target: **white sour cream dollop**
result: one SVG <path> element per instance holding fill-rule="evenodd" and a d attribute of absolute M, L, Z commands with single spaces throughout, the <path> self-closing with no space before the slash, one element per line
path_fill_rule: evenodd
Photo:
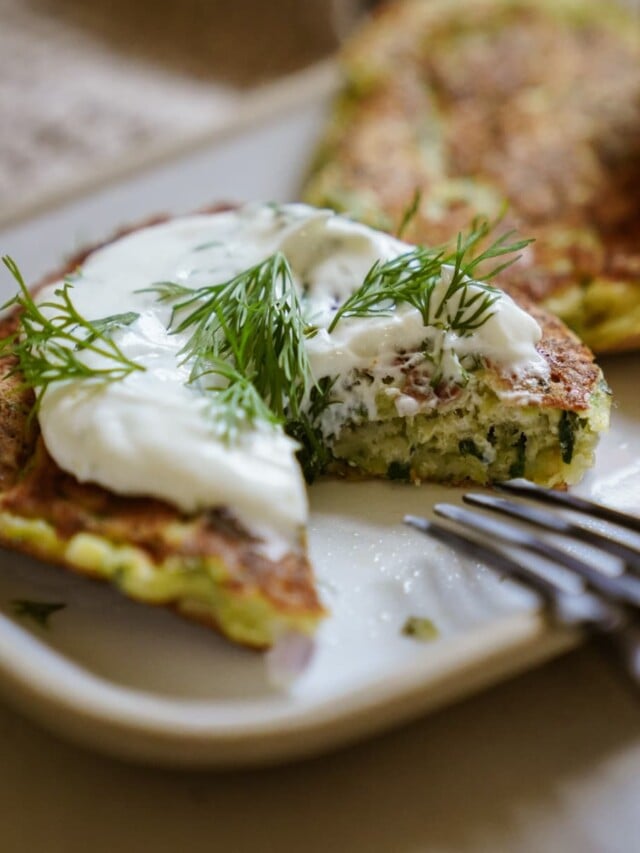
<path fill-rule="evenodd" d="M 233 211 L 184 217 L 139 230 L 93 253 L 85 262 L 70 297 L 81 315 L 92 320 L 127 311 L 138 312 L 139 319 L 112 335 L 124 354 L 146 369 L 105 385 L 80 380 L 54 383 L 42 395 L 39 417 L 44 440 L 54 460 L 81 481 L 92 481 L 120 494 L 162 498 L 186 512 L 226 506 L 254 533 L 294 544 L 307 517 L 306 490 L 295 456 L 297 445 L 279 429 L 261 425 L 244 433 L 232 445 L 217 438 L 206 413 L 208 401 L 188 384 L 189 365 L 182 364 L 179 354 L 189 335 L 169 333 L 170 308 L 144 289 L 167 280 L 191 287 L 225 281 L 280 250 L 287 257 L 309 319 L 320 331 L 306 342 L 314 378 L 347 375 L 355 369 L 370 370 L 373 376 L 393 371 L 399 350 L 411 352 L 429 338 L 446 353 L 442 361 L 454 382 L 465 354 L 488 358 L 511 371 L 544 372 L 544 362 L 534 348 L 541 335 L 538 325 L 505 294 L 494 304 L 492 317 L 469 337 L 424 328 L 419 312 L 404 304 L 383 318 L 344 318 L 330 335 L 327 329 L 337 308 L 361 283 L 374 262 L 392 259 L 412 249 L 406 243 L 327 211 L 296 204 L 279 206 L 251 204 Z M 343 389 L 323 429 L 328 436 L 339 429 L 341 404 L 349 391 Z M 417 414 L 416 402 L 405 397 L 396 401 L 398 414 Z M 451 272 L 445 267 L 434 298 L 446 291 Z M 375 415 L 374 393 L 380 384 L 375 382 L 366 404 L 369 416 Z M 50 286 L 38 298 L 45 300 L 58 285 Z M 87 352 L 86 360 L 100 358 Z"/>

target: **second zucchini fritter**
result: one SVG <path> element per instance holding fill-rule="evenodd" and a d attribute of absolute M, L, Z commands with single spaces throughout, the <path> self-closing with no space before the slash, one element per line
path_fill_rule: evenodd
<path fill-rule="evenodd" d="M 637 19 L 612 3 L 569 0 L 429 0 L 406 0 L 388 5 L 349 44 L 342 59 L 346 80 L 306 189 L 307 201 L 345 211 L 379 227 L 395 231 L 417 188 L 423 193 L 419 209 L 405 237 L 432 245 L 448 240 L 477 215 L 497 217 L 506 199 L 510 208 L 504 224 L 536 238 L 536 242 L 502 279 L 559 315 L 595 350 L 605 352 L 640 347 L 640 29 Z"/>

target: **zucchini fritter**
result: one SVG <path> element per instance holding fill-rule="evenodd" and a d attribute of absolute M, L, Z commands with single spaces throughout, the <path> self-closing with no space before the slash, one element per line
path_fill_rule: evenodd
<path fill-rule="evenodd" d="M 13 356 L 0 361 L 0 544 L 94 577 L 109 580 L 131 598 L 154 604 L 169 605 L 182 614 L 210 625 L 235 642 L 258 648 L 270 646 L 282 634 L 289 631 L 311 633 L 325 614 L 315 589 L 313 575 L 302 540 L 298 548 L 276 559 L 268 555 L 259 542 L 224 508 L 188 515 L 158 499 L 117 495 L 93 483 L 81 483 L 56 465 L 43 444 L 35 418 L 30 418 L 34 392 L 23 389 Z M 56 281 L 76 269 L 97 246 L 73 257 L 65 268 L 47 277 L 40 286 Z M 18 314 L 15 310 L 0 322 L 0 339 L 8 336 L 15 328 Z M 120 232 L 115 239 L 133 229 Z"/>
<path fill-rule="evenodd" d="M 405 237 L 431 246 L 449 240 L 476 215 L 497 218 L 506 199 L 509 206 L 504 224 L 536 238 L 536 242 L 500 280 L 554 311 L 599 353 L 640 347 L 640 28 L 637 18 L 605 0 L 439 0 L 402 0 L 386 5 L 348 45 L 342 58 L 346 80 L 304 193 L 307 201 L 345 211 L 378 227 L 396 230 L 417 189 L 423 192 L 419 209 Z"/>
<path fill-rule="evenodd" d="M 378 403 L 378 420 L 348 424 L 331 446 L 334 470 L 356 469 L 367 474 L 417 482 L 424 480 L 453 483 L 472 482 L 487 484 L 521 476 L 546 487 L 565 487 L 578 482 L 593 462 L 599 433 L 609 427 L 610 393 L 592 354 L 562 322 L 520 294 L 514 294 L 514 299 L 538 321 L 543 333 L 537 348 L 549 367 L 548 379 L 542 380 L 505 375 L 491 363 L 469 373 L 465 385 L 426 386 L 409 353 L 402 394 L 422 401 L 428 393 L 434 404 L 433 411 L 400 418 L 393 403 L 382 397 Z"/>

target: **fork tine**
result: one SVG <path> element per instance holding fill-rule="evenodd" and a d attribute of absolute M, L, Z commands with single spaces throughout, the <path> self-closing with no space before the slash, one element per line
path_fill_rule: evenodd
<path fill-rule="evenodd" d="M 640 551 L 612 537 L 584 527 L 576 523 L 560 517 L 553 513 L 523 504 L 517 504 L 504 498 L 481 494 L 471 493 L 463 496 L 463 500 L 467 503 L 485 508 L 524 521 L 552 532 L 570 536 L 580 539 L 623 560 L 628 567 L 634 571 L 640 573 Z"/>
<path fill-rule="evenodd" d="M 465 537 L 447 528 L 422 517 L 407 515 L 404 518 L 405 523 L 464 554 L 482 562 L 506 576 L 512 577 L 538 593 L 560 623 L 566 625 L 588 625 L 606 633 L 610 633 L 621 620 L 621 610 L 614 604 L 584 590 L 568 592 L 531 566 L 517 562 L 503 552 L 489 545 Z"/>
<path fill-rule="evenodd" d="M 449 546 L 490 566 L 505 575 L 515 577 L 534 589 L 548 601 L 552 601 L 560 588 L 547 578 L 520 564 L 502 552 L 492 547 L 467 538 L 439 524 L 432 522 L 425 518 L 408 515 L 404 517 L 405 523 Z"/>
<path fill-rule="evenodd" d="M 629 609 L 611 600 L 609 596 L 590 592 L 586 589 L 568 592 L 537 572 L 534 567 L 516 562 L 503 552 L 491 546 L 463 537 L 447 528 L 420 517 L 407 515 L 403 521 L 420 531 L 514 578 L 538 592 L 557 623 L 567 627 L 583 626 L 592 628 L 605 636 L 616 650 L 634 687 L 640 687 L 640 624 L 632 617 Z"/>
<path fill-rule="evenodd" d="M 523 548 L 563 566 L 579 575 L 594 589 L 614 599 L 640 608 L 640 579 L 632 575 L 624 574 L 614 577 L 604 574 L 580 559 L 529 533 L 511 525 L 465 509 L 461 507 L 445 504 L 437 504 L 434 508 L 437 514 L 485 534 L 500 541 Z"/>
<path fill-rule="evenodd" d="M 498 490 L 507 492 L 541 502 L 560 506 L 594 517 L 617 524 L 635 532 L 640 532 L 640 517 L 633 516 L 589 500 L 568 493 L 542 487 L 524 480 L 506 481 L 494 485 Z"/>

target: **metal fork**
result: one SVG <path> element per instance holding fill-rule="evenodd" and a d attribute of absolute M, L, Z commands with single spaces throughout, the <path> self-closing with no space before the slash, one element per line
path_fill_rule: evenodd
<path fill-rule="evenodd" d="M 581 559 L 550 541 L 519 526 L 451 504 L 436 504 L 434 511 L 463 531 L 412 515 L 405 516 L 405 522 L 416 529 L 520 582 L 538 593 L 555 623 L 566 626 L 586 628 L 607 636 L 636 686 L 640 686 L 640 548 L 622 540 L 613 532 L 601 533 L 549 510 L 544 510 L 524 502 L 486 494 L 467 494 L 462 497 L 464 502 L 574 541 L 580 541 L 621 561 L 622 571 L 614 575 L 603 572 L 589 561 Z M 636 534 L 640 532 L 640 519 L 605 506 L 565 493 L 545 489 L 524 481 L 510 481 L 497 486 L 500 490 L 541 503 L 549 504 L 610 522 Z M 581 578 L 581 584 L 571 589 L 526 557 L 527 551 Z M 509 553 L 492 543 L 508 547 Z"/>

